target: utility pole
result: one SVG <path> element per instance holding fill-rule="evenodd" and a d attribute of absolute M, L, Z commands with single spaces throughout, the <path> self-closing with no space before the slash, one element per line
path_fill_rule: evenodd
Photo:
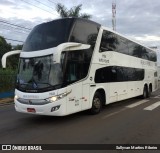
<path fill-rule="evenodd" d="M 112 27 L 115 32 L 116 30 L 116 0 L 113 0 L 112 5 Z"/>

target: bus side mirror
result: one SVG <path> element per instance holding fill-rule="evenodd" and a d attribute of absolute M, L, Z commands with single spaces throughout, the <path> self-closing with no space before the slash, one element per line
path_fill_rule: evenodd
<path fill-rule="evenodd" d="M 6 61 L 8 57 L 16 54 L 20 54 L 21 50 L 13 50 L 15 51 L 10 51 L 6 53 L 2 56 L 2 61 L 1 59 L 2 64 L 2 68 L 5 69 L 6 67 Z"/>

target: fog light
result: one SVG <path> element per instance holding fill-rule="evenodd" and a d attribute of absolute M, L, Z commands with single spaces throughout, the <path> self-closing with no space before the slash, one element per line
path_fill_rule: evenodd
<path fill-rule="evenodd" d="M 51 108 L 51 112 L 56 111 L 60 108 L 60 105 L 56 106 Z"/>

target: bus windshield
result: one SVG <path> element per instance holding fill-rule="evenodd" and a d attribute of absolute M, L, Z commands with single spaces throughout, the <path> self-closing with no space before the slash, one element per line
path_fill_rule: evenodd
<path fill-rule="evenodd" d="M 54 87 L 54 86 L 62 84 L 62 79 L 63 77 L 61 67 L 59 63 L 53 64 L 53 57 L 52 55 L 48 55 L 48 56 L 39 57 L 29 58 L 21 58 L 20 61 L 19 68 L 19 72 L 17 78 L 18 88 L 19 88 L 23 90 L 36 90 Z"/>

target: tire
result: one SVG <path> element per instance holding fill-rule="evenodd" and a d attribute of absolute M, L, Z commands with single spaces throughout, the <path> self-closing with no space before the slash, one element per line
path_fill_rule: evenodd
<path fill-rule="evenodd" d="M 148 98 L 149 94 L 148 96 L 148 89 L 146 85 L 145 84 L 143 91 L 142 99 L 143 97 L 143 99 Z"/>
<path fill-rule="evenodd" d="M 90 109 L 90 113 L 94 115 L 100 113 L 100 112 L 102 108 L 102 99 L 101 95 L 97 92 L 96 92 L 93 98 L 92 104 L 92 108 Z"/>
<path fill-rule="evenodd" d="M 148 98 L 151 96 L 152 90 L 150 85 L 149 87 L 148 94 Z"/>

